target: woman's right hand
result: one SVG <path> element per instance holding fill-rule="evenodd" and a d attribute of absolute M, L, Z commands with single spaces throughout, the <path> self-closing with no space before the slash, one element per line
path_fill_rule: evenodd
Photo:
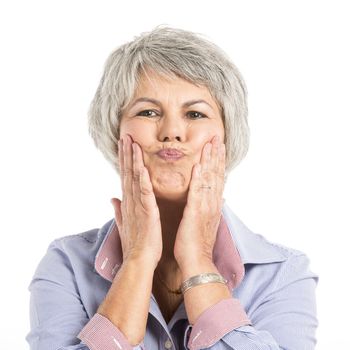
<path fill-rule="evenodd" d="M 121 202 L 118 198 L 112 198 L 111 202 L 114 208 L 115 214 L 115 220 L 118 228 L 121 241 L 124 262 L 129 259 L 148 259 L 157 266 L 162 254 L 162 234 L 161 229 L 160 216 L 148 170 L 144 165 L 141 147 L 136 143 L 134 143 L 129 135 L 126 135 L 118 141 L 120 172 L 123 197 Z"/>

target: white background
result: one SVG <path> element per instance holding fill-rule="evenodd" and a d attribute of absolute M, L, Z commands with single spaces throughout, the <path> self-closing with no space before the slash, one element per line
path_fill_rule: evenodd
<path fill-rule="evenodd" d="M 112 168 L 95 148 L 87 130 L 87 110 L 98 84 L 105 60 L 113 49 L 143 32 L 163 24 L 203 33 L 227 52 L 244 76 L 248 89 L 249 117 L 251 132 L 250 150 L 246 158 L 229 177 L 224 196 L 232 209 L 249 228 L 271 240 L 303 251 L 310 257 L 312 270 L 321 276 L 317 289 L 319 325 L 317 349 L 343 349 L 348 347 L 349 281 L 349 251 L 347 240 L 349 233 L 349 143 L 350 21 L 347 1 L 174 1 L 13 1 L 1 2 L 0 13 L 0 71 L 1 125 L 0 129 L 1 171 L 1 288 L 0 347 L 4 349 L 28 348 L 24 338 L 29 330 L 29 294 L 27 287 L 38 263 L 52 239 L 99 227 L 114 216 L 109 199 L 120 195 L 119 180 Z"/>

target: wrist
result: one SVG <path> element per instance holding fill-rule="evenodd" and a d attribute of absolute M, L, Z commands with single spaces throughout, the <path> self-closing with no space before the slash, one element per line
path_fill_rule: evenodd
<path fill-rule="evenodd" d="M 199 274 L 212 272 L 213 273 L 219 273 L 219 272 L 212 260 L 206 259 L 203 259 L 199 260 L 192 260 L 187 262 L 180 265 L 179 264 L 182 278 L 182 282 L 189 278 Z"/>
<path fill-rule="evenodd" d="M 177 256 L 175 256 L 175 258 L 179 267 L 184 267 L 193 264 L 197 265 L 202 264 L 214 263 L 213 262 L 212 254 L 206 253 L 201 253 L 203 252 L 198 253 L 198 249 L 197 251 L 193 252 L 190 251 L 182 254 L 181 257 Z"/>
<path fill-rule="evenodd" d="M 146 254 L 142 255 L 132 256 L 128 256 L 126 260 L 124 262 L 123 260 L 123 265 L 131 265 L 135 266 L 139 269 L 141 265 L 143 269 L 144 268 L 148 268 L 154 271 L 157 266 L 158 262 L 152 257 Z"/>

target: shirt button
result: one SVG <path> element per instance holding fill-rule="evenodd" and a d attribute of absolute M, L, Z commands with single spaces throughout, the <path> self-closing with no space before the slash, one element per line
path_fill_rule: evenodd
<path fill-rule="evenodd" d="M 166 349 L 170 349 L 172 347 L 172 343 L 170 339 L 167 339 L 164 345 Z"/>

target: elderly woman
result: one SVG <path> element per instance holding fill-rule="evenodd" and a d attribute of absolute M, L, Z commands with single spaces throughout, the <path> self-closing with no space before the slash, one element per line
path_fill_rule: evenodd
<path fill-rule="evenodd" d="M 237 69 L 224 52 L 201 35 L 183 30 L 160 26 L 119 47 L 108 58 L 103 75 L 89 112 L 89 129 L 96 145 L 121 176 L 122 200 L 113 197 L 114 217 L 100 228 L 54 240 L 40 263 L 30 284 L 31 300 L 31 330 L 27 337 L 31 349 L 44 350 L 187 349 L 294 349 L 314 349 L 317 324 L 315 294 L 318 277 L 309 270 L 309 258 L 302 252 L 269 242 L 264 237 L 249 230 L 229 208 L 222 198 L 227 175 L 247 154 L 249 136 L 245 84 Z"/>

